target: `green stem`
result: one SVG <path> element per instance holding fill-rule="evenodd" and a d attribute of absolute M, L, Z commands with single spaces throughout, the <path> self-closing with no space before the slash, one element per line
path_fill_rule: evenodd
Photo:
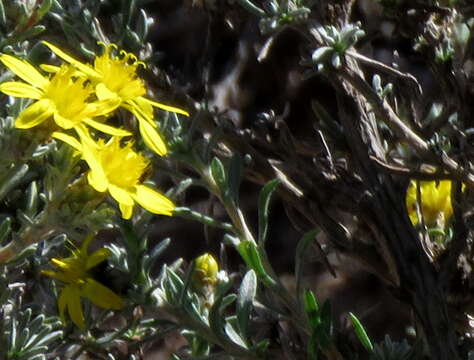
<path fill-rule="evenodd" d="M 273 268 L 268 258 L 264 249 L 259 249 L 264 269 L 271 281 L 263 281 L 264 285 L 269 288 L 272 292 L 280 298 L 283 303 L 293 315 L 294 318 L 292 320 L 296 328 L 300 329 L 303 336 L 310 336 L 310 332 L 306 317 L 297 302 L 283 285 Z M 233 201 L 224 199 L 217 184 L 215 182 L 208 167 L 204 165 L 197 168 L 204 181 L 208 186 L 208 190 L 220 200 L 229 216 L 234 227 L 241 242 L 248 241 L 256 245 L 255 239 L 248 226 L 244 216 L 240 208 Z"/>

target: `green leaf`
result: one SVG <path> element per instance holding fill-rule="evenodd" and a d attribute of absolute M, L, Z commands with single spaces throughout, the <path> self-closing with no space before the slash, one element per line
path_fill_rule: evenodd
<path fill-rule="evenodd" d="M 41 314 L 37 316 L 30 322 L 29 327 L 33 334 L 39 333 L 38 332 L 43 324 L 45 317 L 43 314 Z"/>
<path fill-rule="evenodd" d="M 5 26 L 6 24 L 6 18 L 5 9 L 3 4 L 3 0 L 0 0 L 0 24 L 1 26 Z"/>
<path fill-rule="evenodd" d="M 146 12 L 142 9 L 140 9 L 139 15 L 137 23 L 137 27 L 136 32 L 139 38 L 143 41 L 144 41 L 148 34 L 149 27 L 153 20 L 147 16 Z"/>
<path fill-rule="evenodd" d="M 321 322 L 319 312 L 319 305 L 314 294 L 311 290 L 306 290 L 304 294 L 304 307 L 307 314 L 309 320 L 310 326 L 313 329 L 317 327 L 320 323 Z"/>
<path fill-rule="evenodd" d="M 234 247 L 238 249 L 240 254 L 240 250 L 238 248 L 241 243 L 240 239 L 237 237 L 229 234 L 225 234 L 223 238 L 223 243 L 228 246 Z M 244 257 L 244 256 L 241 252 L 241 256 Z M 243 260 L 247 263 L 245 259 Z"/>
<path fill-rule="evenodd" d="M 331 61 L 332 66 L 337 69 L 339 69 L 341 67 L 342 63 L 340 55 L 336 53 L 335 52 L 332 56 Z"/>
<path fill-rule="evenodd" d="M 194 182 L 192 178 L 186 178 L 178 183 L 173 189 L 167 192 L 167 197 L 171 198 L 175 198 L 179 195 L 186 191 L 188 188 L 194 184 Z"/>
<path fill-rule="evenodd" d="M 332 324 L 331 309 L 329 301 L 327 301 L 320 307 L 313 292 L 310 290 L 306 290 L 304 294 L 304 307 L 308 317 L 311 330 L 312 330 L 311 335 L 307 350 L 310 359 L 317 359 L 319 350 L 325 350 L 331 345 L 332 329 Z"/>
<path fill-rule="evenodd" d="M 278 179 L 273 179 L 265 184 L 265 185 L 260 192 L 259 197 L 258 205 L 258 209 L 259 229 L 258 242 L 260 246 L 264 246 L 266 240 L 268 229 L 269 205 L 271 198 L 271 196 L 280 182 Z"/>
<path fill-rule="evenodd" d="M 0 44 L 0 47 L 4 47 L 11 44 L 15 44 L 36 36 L 43 32 L 46 28 L 45 26 L 41 25 L 36 25 L 23 32 L 15 34 L 14 36 L 8 37 Z"/>
<path fill-rule="evenodd" d="M 223 310 L 228 306 L 236 299 L 236 295 L 232 294 L 225 297 L 222 296 L 217 298 L 214 303 L 210 310 L 209 315 L 209 325 L 213 332 L 221 339 L 228 339 L 224 331 L 225 323 L 225 319 L 223 315 Z"/>
<path fill-rule="evenodd" d="M 225 326 L 225 332 L 231 341 L 240 346 L 246 349 L 247 349 L 247 346 L 242 338 L 236 331 L 233 326 L 229 323 L 226 323 Z"/>
<path fill-rule="evenodd" d="M 248 339 L 248 326 L 251 312 L 257 289 L 257 277 L 254 270 L 249 270 L 245 275 L 240 286 L 238 295 L 237 300 L 237 317 L 240 330 L 242 335 L 244 339 Z"/>
<path fill-rule="evenodd" d="M 0 227 L 0 244 L 1 244 L 6 240 L 9 235 L 11 231 L 11 227 L 12 219 L 9 217 L 7 217 L 1 222 Z"/>
<path fill-rule="evenodd" d="M 210 169 L 212 178 L 218 187 L 221 192 L 224 193 L 225 191 L 226 178 L 225 174 L 225 170 L 223 165 L 220 159 L 216 157 L 214 157 L 211 162 Z"/>
<path fill-rule="evenodd" d="M 313 63 L 317 63 L 324 62 L 333 51 L 334 51 L 332 47 L 327 46 L 323 46 L 318 48 L 312 53 L 312 59 Z"/>
<path fill-rule="evenodd" d="M 138 52 L 143 43 L 143 42 L 136 33 L 129 28 L 127 27 L 124 33 L 124 38 L 123 42 L 125 46 L 127 46 L 134 52 Z"/>
<path fill-rule="evenodd" d="M 362 324 L 356 316 L 351 312 L 350 311 L 349 316 L 351 321 L 354 328 L 356 334 L 359 340 L 365 348 L 368 351 L 372 353 L 374 349 L 373 345 L 367 333 Z"/>
<path fill-rule="evenodd" d="M 268 275 L 264 267 L 259 250 L 257 247 L 257 245 L 252 242 L 248 241 L 242 241 L 237 247 L 237 249 L 246 263 L 249 268 L 254 270 L 257 275 L 261 281 L 268 285 L 273 284 L 274 280 Z"/>
<path fill-rule="evenodd" d="M 17 322 L 15 318 L 12 318 L 10 321 L 10 349 L 13 350 L 16 348 L 17 342 L 16 344 L 17 336 Z"/>
<path fill-rule="evenodd" d="M 2 200 L 8 193 L 22 182 L 30 167 L 26 164 L 22 165 L 18 165 L 10 169 L 4 174 L 1 175 L 2 180 L 2 184 L 0 186 L 0 200 Z"/>
<path fill-rule="evenodd" d="M 268 348 L 270 344 L 270 340 L 268 339 L 263 339 L 256 344 L 255 348 L 258 354 L 262 354 L 262 358 L 266 357 L 264 355 L 267 351 Z"/>
<path fill-rule="evenodd" d="M 317 360 L 318 358 L 318 340 L 316 334 L 316 330 L 317 329 L 313 330 L 310 340 L 307 347 L 308 357 L 311 360 Z"/>
<path fill-rule="evenodd" d="M 199 304 L 199 299 L 196 294 L 196 296 L 191 296 L 191 301 L 187 302 L 186 302 L 182 305 L 184 310 L 188 315 L 189 316 L 200 322 L 204 323 L 208 322 L 201 312 Z"/>
<path fill-rule="evenodd" d="M 453 28 L 454 28 L 454 37 L 459 44 L 463 46 L 465 46 L 469 40 L 471 36 L 471 32 L 469 27 L 467 24 L 463 23 L 456 23 Z"/>
<path fill-rule="evenodd" d="M 144 265 L 145 270 L 150 271 L 158 258 L 164 252 L 171 242 L 171 238 L 166 238 L 153 247 L 149 254 L 149 256 L 146 262 L 144 262 L 143 267 Z"/>
<path fill-rule="evenodd" d="M 295 253 L 295 271 L 296 287 L 298 299 L 300 299 L 300 292 L 302 272 L 303 265 L 306 252 L 309 245 L 314 241 L 317 234 L 318 234 L 318 230 L 311 230 L 303 235 L 303 236 L 297 245 Z"/>
<path fill-rule="evenodd" d="M 194 259 L 189 265 L 184 278 L 183 287 L 179 296 L 179 304 L 181 305 L 185 302 L 186 298 L 187 292 L 191 283 L 192 278 L 195 270 L 195 264 Z"/>
<path fill-rule="evenodd" d="M 28 328 L 22 328 L 18 336 L 17 337 L 16 344 L 17 342 L 17 349 L 20 350 L 25 346 L 27 341 L 28 341 L 30 334 L 30 332 Z"/>
<path fill-rule="evenodd" d="M 225 308 L 232 304 L 237 298 L 237 295 L 233 294 L 228 294 L 230 295 L 223 296 L 222 301 L 221 307 L 224 309 Z"/>
<path fill-rule="evenodd" d="M 165 267 L 166 275 L 166 281 L 164 281 L 164 289 L 167 296 L 167 300 L 171 305 L 175 305 L 179 302 L 182 292 L 184 285 L 183 281 L 180 278 L 172 269 Z"/>
<path fill-rule="evenodd" d="M 37 17 L 38 15 L 37 21 L 41 20 L 45 14 L 49 12 L 52 5 L 52 0 L 43 0 L 39 9 L 38 8 Z"/>
<path fill-rule="evenodd" d="M 25 212 L 29 217 L 33 217 L 37 213 L 38 207 L 38 198 L 39 200 L 38 188 L 35 180 L 31 182 L 26 192 L 26 201 Z"/>
<path fill-rule="evenodd" d="M 124 0 L 122 2 L 123 26 L 125 28 L 129 26 L 132 18 L 132 16 L 136 8 L 136 1 L 134 0 Z"/>
<path fill-rule="evenodd" d="M 321 323 L 317 326 L 315 330 L 315 334 L 318 340 L 319 346 L 322 350 L 328 349 L 331 344 L 332 340 L 331 341 L 332 335 L 332 314 L 331 305 L 329 301 L 330 300 L 326 300 L 320 310 L 320 319 Z"/>
<path fill-rule="evenodd" d="M 263 17 L 265 16 L 265 12 L 260 8 L 255 5 L 249 0 L 238 0 L 238 1 L 242 6 L 244 8 L 251 13 L 259 17 Z"/>
<path fill-rule="evenodd" d="M 228 172 L 228 195 L 237 205 L 239 197 L 239 190 L 242 177 L 242 157 L 238 154 L 234 154 L 231 159 Z"/>

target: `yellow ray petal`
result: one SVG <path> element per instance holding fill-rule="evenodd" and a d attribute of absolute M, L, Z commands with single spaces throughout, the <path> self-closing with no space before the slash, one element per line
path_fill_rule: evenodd
<path fill-rule="evenodd" d="M 137 185 L 135 188 L 136 192 L 132 195 L 135 201 L 141 206 L 148 211 L 155 214 L 159 214 L 171 216 L 175 208 L 175 204 L 169 199 L 165 196 L 158 192 L 144 185 Z"/>
<path fill-rule="evenodd" d="M 43 95 L 43 91 L 37 88 L 25 83 L 21 82 L 5 82 L 0 85 L 0 91 L 8 95 L 16 97 L 23 98 L 40 99 Z"/>
<path fill-rule="evenodd" d="M 58 299 L 58 308 L 60 317 L 63 324 L 66 324 L 65 313 L 67 309 L 69 291 L 68 290 L 67 291 L 68 287 L 67 285 L 66 287 L 62 289 Z"/>
<path fill-rule="evenodd" d="M 88 234 L 82 242 L 80 248 L 79 253 L 81 257 L 86 258 L 89 256 L 88 253 L 88 249 L 90 244 L 94 238 L 95 237 L 91 234 Z"/>
<path fill-rule="evenodd" d="M 83 122 L 92 127 L 104 133 L 119 137 L 130 136 L 132 135 L 132 133 L 126 130 L 118 128 L 93 120 L 94 119 L 84 118 Z"/>
<path fill-rule="evenodd" d="M 139 123 L 139 127 L 140 133 L 147 147 L 158 154 L 158 155 L 162 156 L 166 155 L 167 151 L 167 147 L 165 143 L 157 131 L 147 121 L 141 120 Z"/>
<path fill-rule="evenodd" d="M 42 274 L 59 280 L 64 282 L 68 282 L 69 280 L 69 278 L 62 273 L 53 271 L 46 270 L 42 270 L 41 272 Z"/>
<path fill-rule="evenodd" d="M 63 293 L 68 288 L 67 297 L 67 304 L 68 310 L 70 317 L 74 324 L 83 330 L 85 327 L 85 321 L 83 313 L 82 308 L 80 297 L 81 292 L 80 289 L 74 286 L 68 286 L 63 289 Z"/>
<path fill-rule="evenodd" d="M 117 186 L 112 184 L 109 184 L 108 189 L 110 194 L 119 204 L 123 204 L 127 206 L 133 206 L 134 202 L 132 197 L 128 191 Z"/>
<path fill-rule="evenodd" d="M 104 261 L 109 257 L 111 253 L 109 249 L 105 248 L 102 248 L 97 250 L 92 254 L 87 257 L 86 268 L 88 270 Z"/>
<path fill-rule="evenodd" d="M 135 115 L 137 119 L 149 122 L 152 126 L 157 127 L 156 123 L 153 120 L 154 116 L 153 112 L 153 108 L 151 104 L 145 101 L 144 102 L 145 98 L 141 97 L 136 98 L 131 100 L 126 101 L 122 106 Z"/>
<path fill-rule="evenodd" d="M 64 52 L 60 49 L 54 45 L 46 41 L 43 41 L 43 45 L 44 44 L 52 51 L 58 56 L 67 62 L 74 66 L 85 74 L 93 78 L 97 78 L 100 77 L 100 73 L 99 75 L 93 68 L 88 65 L 82 63 Z"/>
<path fill-rule="evenodd" d="M 118 310 L 123 308 L 125 304 L 121 297 L 116 294 L 111 290 L 100 283 L 91 278 L 87 278 L 86 282 L 82 288 L 81 294 L 88 299 L 97 306 L 107 309 L 111 309 Z"/>
<path fill-rule="evenodd" d="M 86 112 L 89 117 L 99 116 L 104 115 L 108 115 L 119 107 L 121 103 L 121 99 L 117 97 L 109 98 L 97 101 L 88 105 Z"/>
<path fill-rule="evenodd" d="M 84 144 L 81 146 L 86 146 L 92 149 L 97 149 L 99 148 L 98 144 L 94 141 L 88 131 L 87 127 L 83 124 L 79 124 L 74 127 L 74 128 L 80 139 L 81 144 Z"/>
<path fill-rule="evenodd" d="M 40 64 L 39 67 L 44 71 L 50 73 L 56 73 L 61 69 L 59 68 L 61 67 L 47 64 Z"/>
<path fill-rule="evenodd" d="M 56 124 L 61 128 L 66 129 L 66 130 L 71 129 L 75 126 L 75 122 L 63 116 L 56 111 L 53 113 L 53 117 Z"/>
<path fill-rule="evenodd" d="M 133 213 L 133 208 L 134 208 L 133 204 L 132 206 L 125 205 L 121 203 L 119 203 L 119 207 L 122 215 L 122 218 L 127 220 L 131 218 Z"/>
<path fill-rule="evenodd" d="M 139 99 L 147 103 L 148 103 L 153 106 L 159 108 L 163 110 L 180 114 L 187 116 L 189 116 L 189 113 L 186 111 L 182 109 L 175 107 L 156 102 L 146 98 L 142 97 Z"/>
<path fill-rule="evenodd" d="M 54 132 L 50 135 L 54 138 L 62 141 L 73 147 L 75 149 L 80 152 L 82 152 L 82 146 L 80 142 L 75 138 L 71 136 L 61 132 Z"/>
<path fill-rule="evenodd" d="M 74 128 L 78 135 L 81 141 L 81 145 L 83 158 L 87 163 L 90 169 L 90 170 L 87 176 L 89 184 L 97 191 L 102 192 L 106 192 L 108 185 L 108 180 L 106 176 L 103 168 L 100 162 L 97 158 L 95 152 L 97 148 L 97 144 L 93 141 L 88 133 L 86 128 L 82 125 L 79 125 Z"/>
<path fill-rule="evenodd" d="M 108 182 L 103 172 L 99 172 L 91 170 L 88 174 L 87 176 L 89 184 L 97 191 L 100 192 L 104 192 L 107 190 Z"/>
<path fill-rule="evenodd" d="M 54 258 L 52 258 L 51 261 L 54 265 L 62 269 L 68 269 L 69 267 L 67 263 L 61 260 Z"/>
<path fill-rule="evenodd" d="M 106 85 L 104 83 L 100 83 L 96 86 L 95 91 L 96 89 L 96 95 L 99 100 L 104 100 L 114 98 L 118 98 L 121 102 L 121 100 L 117 94 L 108 89 Z"/>
<path fill-rule="evenodd" d="M 101 192 L 105 192 L 109 184 L 105 173 L 99 161 L 94 154 L 94 150 L 88 145 L 82 142 L 82 147 L 83 151 L 82 152 L 84 160 L 85 160 L 90 168 L 88 175 L 88 181 L 91 186 L 97 191 Z"/>
<path fill-rule="evenodd" d="M 49 82 L 38 70 L 26 61 L 18 59 L 12 56 L 4 54 L 0 56 L 0 61 L 10 70 L 23 80 L 39 88 L 43 88 L 47 86 Z"/>
<path fill-rule="evenodd" d="M 28 129 L 38 125 L 48 119 L 53 113 L 54 108 L 50 101 L 46 99 L 40 99 L 26 108 L 17 118 L 15 121 L 15 127 L 22 129 Z"/>

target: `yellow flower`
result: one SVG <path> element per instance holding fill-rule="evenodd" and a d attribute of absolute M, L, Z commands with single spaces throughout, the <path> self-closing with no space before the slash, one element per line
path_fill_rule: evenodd
<path fill-rule="evenodd" d="M 45 270 L 41 272 L 46 275 L 62 281 L 65 285 L 62 289 L 58 301 L 58 306 L 61 319 L 65 323 L 65 313 L 68 312 L 71 319 L 79 328 L 85 328 L 85 321 L 82 309 L 81 297 L 87 298 L 94 304 L 102 308 L 118 310 L 124 307 L 124 303 L 121 297 L 105 286 L 93 279 L 89 270 L 106 260 L 110 255 L 110 250 L 103 248 L 97 250 L 89 256 L 88 252 L 88 248 L 93 236 L 89 236 L 83 243 L 80 249 L 73 251 L 72 256 L 61 259 L 52 258 L 51 262 L 60 269 L 58 272 Z"/>
<path fill-rule="evenodd" d="M 174 203 L 164 195 L 149 187 L 142 184 L 142 179 L 149 166 L 149 161 L 143 156 L 132 149 L 133 143 L 129 141 L 122 147 L 118 138 L 112 137 L 106 144 L 102 139 L 96 143 L 87 137 L 82 144 L 72 137 L 64 134 L 53 134 L 59 139 L 69 144 L 81 152 L 84 159 L 89 164 L 88 183 L 96 190 L 100 192 L 108 191 L 111 196 L 117 201 L 124 219 L 131 219 L 135 202 L 152 213 L 171 216 L 175 208 Z"/>
<path fill-rule="evenodd" d="M 95 58 L 93 66 L 82 63 L 67 54 L 57 47 L 45 41 L 43 43 L 47 46 L 58 56 L 74 66 L 92 81 L 98 98 L 101 100 L 114 99 L 119 100 L 120 106 L 134 114 L 139 123 L 139 129 L 142 137 L 146 145 L 152 150 L 160 155 L 164 155 L 168 152 L 166 145 L 157 131 L 157 125 L 153 120 L 153 107 L 157 107 L 167 111 L 178 113 L 188 116 L 187 112 L 181 109 L 156 102 L 144 97 L 146 90 L 143 80 L 138 77 L 137 70 L 140 65 L 145 66 L 143 62 L 137 60 L 136 56 L 123 50 L 118 51 L 115 44 L 106 45 L 100 42 L 105 48 L 104 54 Z M 113 54 L 118 52 L 118 56 Z"/>
<path fill-rule="evenodd" d="M 416 181 L 411 181 L 406 196 L 406 204 L 409 216 L 414 226 L 420 222 L 419 213 L 423 216 L 424 222 L 429 226 L 443 226 L 449 219 L 452 215 L 453 211 L 451 201 L 451 181 L 447 180 L 437 182 L 435 181 L 420 181 L 419 183 L 421 196 L 418 200 L 417 191 L 417 185 Z M 420 209 L 417 208 L 419 203 Z"/>
<path fill-rule="evenodd" d="M 100 131 L 117 136 L 125 136 L 131 134 L 127 131 L 115 128 L 93 120 L 95 116 L 107 115 L 118 107 L 119 103 L 116 99 L 106 99 L 90 102 L 88 101 L 95 90 L 83 79 L 75 77 L 76 69 L 70 66 L 63 66 L 50 78 L 44 76 L 29 63 L 9 55 L 0 55 L 0 61 L 9 69 L 25 82 L 11 81 L 0 84 L 0 91 L 11 96 L 32 99 L 36 100 L 19 115 L 15 122 L 15 128 L 28 129 L 36 126 L 53 117 L 57 126 L 65 130 L 82 128 L 85 132 L 85 125 L 88 125 Z"/>

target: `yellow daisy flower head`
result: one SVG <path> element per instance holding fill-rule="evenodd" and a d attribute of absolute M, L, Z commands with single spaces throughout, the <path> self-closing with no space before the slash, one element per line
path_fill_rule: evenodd
<path fill-rule="evenodd" d="M 104 261 L 110 256 L 110 250 L 102 247 L 91 254 L 88 253 L 88 248 L 93 236 L 89 236 L 83 243 L 80 249 L 72 250 L 72 256 L 61 259 L 52 258 L 51 262 L 60 270 L 56 271 L 43 270 L 43 274 L 59 280 L 64 284 L 58 299 L 58 306 L 61 319 L 65 323 L 65 315 L 67 311 L 74 324 L 81 328 L 85 328 L 85 321 L 81 301 L 81 297 L 88 298 L 94 305 L 107 309 L 119 310 L 124 307 L 124 302 L 121 297 L 105 286 L 94 279 L 90 274 L 90 270 Z"/>
<path fill-rule="evenodd" d="M 167 148 L 165 143 L 156 129 L 158 124 L 154 121 L 153 108 L 154 107 L 188 116 L 189 113 L 181 109 L 150 100 L 144 96 L 146 93 L 146 88 L 142 79 L 138 76 L 137 71 L 139 66 L 145 67 L 145 64 L 137 59 L 136 56 L 123 50 L 119 50 L 116 44 L 105 45 L 104 43 L 99 42 L 105 49 L 103 54 L 95 58 L 93 65 L 85 64 L 70 56 L 54 45 L 48 42 L 42 42 L 58 56 L 75 67 L 91 80 L 95 87 L 96 95 L 100 100 L 115 99 L 119 101 L 121 107 L 131 112 L 137 118 L 141 135 L 146 145 L 152 150 L 161 156 L 167 154 Z"/>
<path fill-rule="evenodd" d="M 117 201 L 124 219 L 130 219 L 136 203 L 151 213 L 171 216 L 175 208 L 175 204 L 164 195 L 146 185 L 142 185 L 142 180 L 149 166 L 149 161 L 141 154 L 133 150 L 133 142 L 130 141 L 121 146 L 119 137 L 112 137 L 107 143 L 102 139 L 96 142 L 89 138 L 82 136 L 84 142 L 80 143 L 72 137 L 64 134 L 53 134 L 59 139 L 69 144 L 81 152 L 84 159 L 89 164 L 88 183 L 96 190 L 100 192 L 108 192 L 113 199 Z"/>
<path fill-rule="evenodd" d="M 113 44 L 106 45 L 102 42 L 98 43 L 104 47 L 104 53 L 94 59 L 94 69 L 100 76 L 100 82 L 105 85 L 106 89 L 102 89 L 111 92 L 125 101 L 146 95 L 146 89 L 143 80 L 138 77 L 137 71 L 139 66 L 146 66 L 143 62 L 139 61 L 135 55 L 122 50 L 119 51 L 117 45 Z M 107 96 L 106 92 L 104 95 Z"/>
<path fill-rule="evenodd" d="M 420 215 L 422 215 L 425 223 L 429 226 L 443 226 L 453 214 L 451 199 L 451 180 L 437 181 L 419 181 L 420 193 L 421 195 L 419 200 L 417 194 L 417 182 L 412 180 L 408 188 L 406 198 L 406 204 L 409 216 L 413 225 L 420 223 Z"/>
<path fill-rule="evenodd" d="M 65 130 L 82 127 L 88 125 L 101 131 L 118 136 L 130 135 L 129 132 L 109 126 L 93 120 L 93 117 L 109 114 L 117 108 L 120 103 L 115 99 L 109 99 L 93 101 L 89 101 L 94 92 L 94 88 L 83 78 L 75 76 L 77 72 L 75 68 L 70 66 L 61 66 L 51 78 L 44 76 L 33 66 L 28 62 L 3 53 L 0 57 L 0 62 L 25 82 L 11 81 L 0 84 L 0 92 L 15 97 L 35 99 L 36 101 L 23 110 L 15 121 L 15 128 L 28 129 L 36 126 L 51 118 L 58 127 Z"/>

